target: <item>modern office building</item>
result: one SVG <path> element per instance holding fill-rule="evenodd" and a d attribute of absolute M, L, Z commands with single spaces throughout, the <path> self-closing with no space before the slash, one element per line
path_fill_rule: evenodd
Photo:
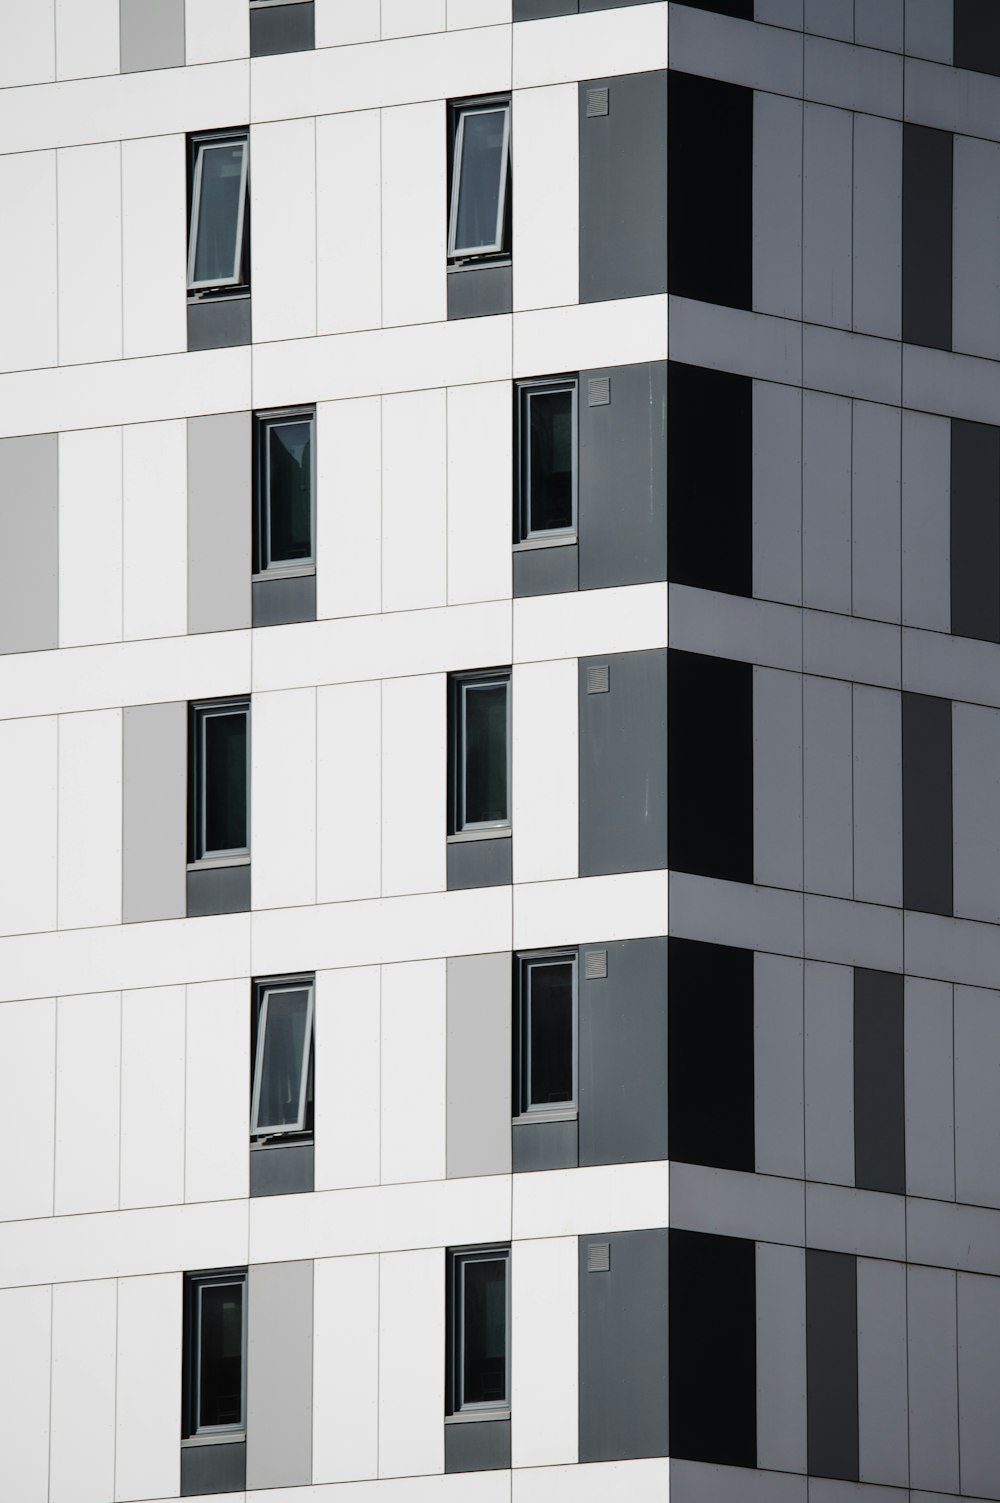
<path fill-rule="evenodd" d="M 1000 1499 L 1000 5 L 987 0 L 150 0 L 0 0 L 0 1499 L 5 1503 L 132 1503 L 206 1497 L 267 1503 L 872 1503 Z"/>

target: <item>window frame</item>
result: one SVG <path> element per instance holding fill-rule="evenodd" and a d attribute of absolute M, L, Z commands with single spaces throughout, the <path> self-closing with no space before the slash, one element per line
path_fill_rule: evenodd
<path fill-rule="evenodd" d="M 245 1434 L 247 1426 L 248 1312 L 248 1270 L 244 1268 L 210 1270 L 184 1274 L 185 1336 L 183 1371 L 183 1439 L 203 1441 L 207 1438 L 222 1438 Z M 202 1353 L 201 1334 L 202 1293 L 205 1288 L 240 1285 L 242 1289 L 241 1373 L 240 1422 L 227 1425 L 201 1426 L 199 1422 Z"/>
<path fill-rule="evenodd" d="M 317 426 L 315 405 L 261 410 L 254 415 L 254 576 L 262 578 L 288 577 L 296 574 L 315 573 L 317 552 L 316 524 L 317 472 L 316 449 Z M 271 429 L 282 423 L 309 421 L 311 429 L 310 446 L 310 553 L 308 558 L 277 564 L 269 563 L 270 525 L 269 445 Z"/>
<path fill-rule="evenodd" d="M 315 1000 L 315 974 L 261 978 L 254 981 L 253 1048 L 251 1067 L 250 1133 L 252 1143 L 261 1143 L 274 1139 L 302 1141 L 313 1136 L 311 1114 L 314 1059 Z M 299 991 L 308 989 L 307 1019 L 300 1089 L 298 1126 L 260 1127 L 258 1120 L 264 1047 L 266 1036 L 267 1001 L 271 994 L 286 991 Z"/>
<path fill-rule="evenodd" d="M 562 376 L 545 377 L 516 382 L 516 437 L 517 441 L 515 535 L 517 542 L 543 543 L 548 541 L 576 539 L 578 532 L 579 439 L 579 374 L 567 374 Z M 571 487 L 572 505 L 572 521 L 570 527 L 533 530 L 530 525 L 531 476 L 530 469 L 530 404 L 533 396 L 563 390 L 571 391 L 572 455 Z"/>
<path fill-rule="evenodd" d="M 449 263 L 457 264 L 510 257 L 509 214 L 511 163 L 511 116 L 512 100 L 509 94 L 451 101 L 449 105 L 450 136 L 448 224 L 447 231 L 447 256 Z M 496 232 L 493 245 L 459 249 L 455 244 L 458 226 L 458 208 L 465 119 L 468 115 L 494 113 L 502 110 L 505 116 L 502 152 L 503 164 L 497 203 Z"/>
<path fill-rule="evenodd" d="M 514 1017 L 513 1084 L 512 1100 L 515 1107 L 513 1121 L 536 1121 L 555 1118 L 576 1118 L 579 1112 L 579 952 L 574 949 L 516 952 L 516 1001 Z M 558 1104 L 532 1105 L 529 1099 L 531 1074 L 530 1055 L 530 973 L 534 968 L 568 962 L 572 967 L 572 1099 Z"/>
<path fill-rule="evenodd" d="M 250 696 L 239 697 L 189 702 L 189 866 L 232 865 L 244 864 L 249 860 L 251 845 L 251 702 Z M 245 812 L 247 840 L 245 846 L 222 850 L 207 850 L 205 842 L 206 805 L 205 790 L 206 763 L 204 726 L 209 718 L 241 712 L 246 716 L 246 805 Z"/>
<path fill-rule="evenodd" d="M 450 695 L 450 831 L 452 835 L 486 835 L 492 831 L 509 831 L 512 825 L 512 673 L 509 667 L 449 675 Z M 467 759 L 465 753 L 466 695 L 469 688 L 492 686 L 503 682 L 506 687 L 506 794 L 507 818 L 494 821 L 468 822 L 465 817 Z"/>
<path fill-rule="evenodd" d="M 248 288 L 247 252 L 249 212 L 249 128 L 235 128 L 226 131 L 192 133 L 188 138 L 190 173 L 187 273 L 187 294 L 201 294 L 214 290 L 234 291 Z M 197 235 L 200 217 L 204 157 L 205 149 L 239 143 L 243 150 L 240 186 L 240 203 L 237 221 L 234 273 L 230 278 L 194 280 L 194 271 L 197 249 Z"/>
<path fill-rule="evenodd" d="M 447 1255 L 448 1288 L 447 1293 L 447 1412 L 450 1417 L 463 1416 L 486 1419 L 506 1417 L 511 1411 L 511 1245 L 507 1243 L 449 1248 Z M 503 1401 L 474 1401 L 466 1403 L 462 1396 L 464 1385 L 464 1271 L 472 1263 L 502 1261 L 505 1268 L 505 1395 Z"/>

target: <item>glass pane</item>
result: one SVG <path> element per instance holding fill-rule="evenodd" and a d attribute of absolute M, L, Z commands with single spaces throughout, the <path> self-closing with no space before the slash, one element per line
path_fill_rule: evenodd
<path fill-rule="evenodd" d="M 201 1289 L 200 1370 L 198 1425 L 204 1427 L 242 1424 L 243 1320 L 243 1284 L 206 1285 Z"/>
<path fill-rule="evenodd" d="M 260 1084 L 256 1125 L 258 1130 L 299 1126 L 299 1109 L 309 998 L 308 989 L 269 992 L 267 997 L 265 1031 L 262 1054 L 258 1045 Z"/>
<path fill-rule="evenodd" d="M 505 1404 L 507 1395 L 506 1362 L 506 1259 L 468 1261 L 463 1265 L 464 1279 L 463 1324 L 464 1360 L 461 1397 L 464 1404 Z"/>
<path fill-rule="evenodd" d="M 506 168 L 503 149 L 507 111 L 499 110 L 465 114 L 458 188 L 458 200 L 454 249 L 460 253 L 494 247 L 498 238 L 497 231 L 498 206 L 503 174 Z"/>
<path fill-rule="evenodd" d="M 241 204 L 241 191 L 244 143 L 230 143 L 201 147 L 201 183 L 193 279 L 195 284 L 229 281 L 239 273 L 237 235 Z"/>
<path fill-rule="evenodd" d="M 573 968 L 570 962 L 551 963 L 528 967 L 529 1004 L 528 1008 L 529 1060 L 528 1105 L 533 1106 L 549 1106 L 573 1102 Z"/>
<path fill-rule="evenodd" d="M 528 502 L 528 528 L 531 533 L 570 528 L 573 523 L 573 391 L 562 391 L 530 393 L 528 400 L 530 442 L 529 461 L 530 488 Z"/>
<path fill-rule="evenodd" d="M 247 843 L 247 768 L 246 764 L 247 716 L 245 710 L 231 713 L 209 714 L 204 717 L 204 814 L 205 854 L 245 849 Z"/>
<path fill-rule="evenodd" d="M 480 685 L 469 685 L 464 687 L 465 824 L 502 823 L 508 819 L 507 790 L 507 682 L 501 681 Z"/>
<path fill-rule="evenodd" d="M 268 437 L 268 497 L 269 503 L 267 564 L 287 563 L 310 559 L 312 555 L 311 524 L 311 443 L 312 423 L 308 420 L 269 425 Z"/>

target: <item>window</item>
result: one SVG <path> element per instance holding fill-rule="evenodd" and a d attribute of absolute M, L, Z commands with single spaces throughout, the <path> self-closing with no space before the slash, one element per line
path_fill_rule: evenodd
<path fill-rule="evenodd" d="M 510 779 L 510 673 L 508 669 L 472 676 L 455 676 L 451 681 L 452 833 L 480 831 L 509 826 L 511 798 Z"/>
<path fill-rule="evenodd" d="M 574 376 L 560 379 L 523 383 L 518 386 L 518 510 L 517 532 L 520 541 L 574 533 L 576 527 L 577 455 L 577 381 Z"/>
<path fill-rule="evenodd" d="M 249 855 L 249 700 L 239 698 L 192 705 L 190 717 L 190 762 L 192 773 L 189 784 L 191 817 L 190 858 L 192 862 L 238 860 Z"/>
<path fill-rule="evenodd" d="M 449 1255 L 449 1413 L 509 1409 L 510 1247 L 488 1247 L 452 1251 Z"/>
<path fill-rule="evenodd" d="M 509 254 L 509 183 L 510 99 L 484 99 L 453 106 L 451 115 L 452 149 L 448 242 L 448 254 L 451 259 L 474 258 Z"/>
<path fill-rule="evenodd" d="M 188 289 L 194 291 L 247 287 L 249 280 L 247 219 L 248 137 L 246 131 L 235 131 L 190 137 L 190 214 L 188 260 Z"/>
<path fill-rule="evenodd" d="M 256 983 L 253 1036 L 253 1073 L 251 1103 L 251 1135 L 256 1138 L 283 1136 L 312 1132 L 312 1054 L 314 986 L 312 977 L 293 977 Z"/>
<path fill-rule="evenodd" d="M 288 409 L 257 415 L 255 423 L 256 497 L 255 528 L 255 567 L 258 573 L 300 570 L 314 562 L 315 414 L 313 409 Z"/>
<path fill-rule="evenodd" d="M 187 1437 L 245 1430 L 246 1401 L 246 1270 L 229 1270 L 185 1276 L 184 1389 L 185 1433 Z"/>
<path fill-rule="evenodd" d="M 577 966 L 575 953 L 549 954 L 518 957 L 517 998 L 514 1033 L 514 1110 L 522 1115 L 574 1110 L 577 1099 Z"/>

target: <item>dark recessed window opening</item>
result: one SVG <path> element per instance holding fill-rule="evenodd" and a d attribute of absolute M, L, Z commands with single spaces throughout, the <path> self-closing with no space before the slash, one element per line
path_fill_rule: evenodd
<path fill-rule="evenodd" d="M 509 1410 L 510 1250 L 507 1246 L 452 1251 L 449 1256 L 449 1340 L 449 1413 Z"/>
<path fill-rule="evenodd" d="M 576 955 L 563 953 L 519 957 L 514 1036 L 514 1111 L 526 1115 L 575 1109 L 577 1101 L 577 1036 L 578 1020 Z"/>
<path fill-rule="evenodd" d="M 314 1001 L 313 978 L 295 977 L 255 983 L 252 1051 L 251 1136 L 257 1139 L 303 1135 L 312 1131 L 312 1056 Z"/>
<path fill-rule="evenodd" d="M 249 244 L 248 181 L 249 145 L 247 132 L 243 130 L 195 135 L 189 138 L 189 231 L 187 279 L 189 292 L 196 293 L 245 291 L 249 284 Z"/>
<path fill-rule="evenodd" d="M 516 533 L 518 541 L 574 534 L 576 526 L 577 492 L 577 377 L 521 383 L 518 387 L 517 435 L 518 445 L 518 502 Z"/>
<path fill-rule="evenodd" d="M 190 722 L 191 747 L 190 756 L 191 775 L 189 780 L 191 825 L 189 857 L 190 861 L 237 859 L 249 855 L 249 700 L 239 699 L 191 705 Z"/>
<path fill-rule="evenodd" d="M 452 778 L 452 833 L 505 827 L 510 825 L 511 792 L 510 765 L 510 670 L 502 670 L 480 675 L 455 677 L 451 680 L 450 731 Z"/>
<path fill-rule="evenodd" d="M 315 412 L 311 409 L 285 409 L 256 415 L 255 452 L 256 479 L 255 540 L 255 567 L 258 574 L 306 569 L 315 562 Z"/>
<path fill-rule="evenodd" d="M 451 262 L 500 258 L 510 254 L 510 99 L 489 98 L 452 105 L 450 113 L 451 142 L 448 233 L 448 256 Z"/>
<path fill-rule="evenodd" d="M 184 1404 L 186 1436 L 218 1434 L 245 1430 L 246 1386 L 246 1270 L 233 1270 L 185 1276 Z"/>

